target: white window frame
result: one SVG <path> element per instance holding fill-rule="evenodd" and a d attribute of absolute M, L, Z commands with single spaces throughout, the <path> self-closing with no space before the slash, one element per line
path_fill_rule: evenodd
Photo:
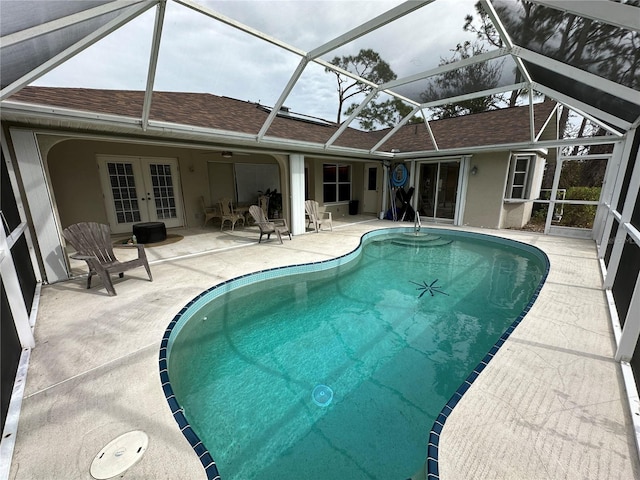
<path fill-rule="evenodd" d="M 348 164 L 323 163 L 323 204 L 338 204 L 347 203 L 351 200 L 352 194 L 352 184 L 353 172 L 352 165 Z M 325 185 L 335 185 L 336 191 L 336 197 L 335 201 L 328 201 L 324 196 Z M 327 182 L 324 176 L 327 167 L 331 167 L 335 168 L 335 181 Z M 339 199 L 340 186 L 349 184 L 349 199 Z M 342 167 L 347 167 L 349 175 L 348 174 L 349 180 L 346 182 L 340 181 L 339 174 L 339 169 Z"/>
<path fill-rule="evenodd" d="M 536 154 L 531 153 L 513 153 L 510 158 L 509 173 L 506 192 L 505 193 L 505 199 L 524 200 L 528 199 L 531 191 L 531 172 L 535 165 Z M 519 160 L 526 159 L 526 166 L 524 170 L 517 170 L 517 167 Z M 516 183 L 516 175 L 524 173 L 524 179 L 522 183 Z M 522 193 L 518 196 L 514 195 L 514 190 L 522 188 Z"/>

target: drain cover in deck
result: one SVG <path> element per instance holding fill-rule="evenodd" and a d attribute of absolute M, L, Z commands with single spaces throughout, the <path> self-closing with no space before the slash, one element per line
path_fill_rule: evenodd
<path fill-rule="evenodd" d="M 92 462 L 90 472 L 93 478 L 100 480 L 108 479 L 118 475 L 124 472 L 138 462 L 146 450 L 148 445 L 148 438 L 147 434 L 141 431 L 131 431 L 120 436 L 108 443 L 96 456 Z"/>

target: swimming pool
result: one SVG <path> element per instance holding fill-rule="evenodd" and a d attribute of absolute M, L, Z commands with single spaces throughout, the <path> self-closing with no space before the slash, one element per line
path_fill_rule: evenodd
<path fill-rule="evenodd" d="M 496 237 L 428 228 L 428 235 L 414 236 L 409 229 L 384 229 L 366 234 L 357 250 L 336 260 L 264 271 L 231 280 L 202 293 L 182 310 L 167 328 L 160 355 L 161 378 L 167 399 L 179 426 L 200 457 L 209 478 L 215 478 L 219 471 L 223 479 L 407 478 L 420 469 L 427 458 L 429 471 L 437 475 L 437 438 L 448 413 L 533 303 L 548 271 L 546 255 L 532 247 Z"/>

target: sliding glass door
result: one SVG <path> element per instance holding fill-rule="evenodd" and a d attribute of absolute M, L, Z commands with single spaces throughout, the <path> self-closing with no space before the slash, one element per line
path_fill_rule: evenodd
<path fill-rule="evenodd" d="M 456 208 L 458 204 L 458 185 L 460 173 L 460 160 L 453 161 L 443 161 L 419 164 L 420 170 L 418 194 L 418 211 L 422 217 L 428 220 L 443 220 L 449 223 L 454 221 L 456 213 Z"/>

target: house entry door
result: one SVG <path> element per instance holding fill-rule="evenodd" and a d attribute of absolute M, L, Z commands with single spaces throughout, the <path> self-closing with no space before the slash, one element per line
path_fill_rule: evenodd
<path fill-rule="evenodd" d="M 168 158 L 131 157 L 99 156 L 98 162 L 107 216 L 113 233 L 131 233 L 133 224 L 142 222 L 161 221 L 169 228 L 184 226 L 177 159 Z"/>
<path fill-rule="evenodd" d="M 364 167 L 364 187 L 362 211 L 364 213 L 378 213 L 380 206 L 379 193 L 382 182 L 379 168 L 379 164 L 373 163 L 367 163 Z"/>
<path fill-rule="evenodd" d="M 453 222 L 455 218 L 458 201 L 458 186 L 460 170 L 460 161 L 443 161 L 439 162 L 420 164 L 420 174 L 418 194 L 418 210 L 421 216 L 433 220 L 443 220 L 449 222 Z"/>

